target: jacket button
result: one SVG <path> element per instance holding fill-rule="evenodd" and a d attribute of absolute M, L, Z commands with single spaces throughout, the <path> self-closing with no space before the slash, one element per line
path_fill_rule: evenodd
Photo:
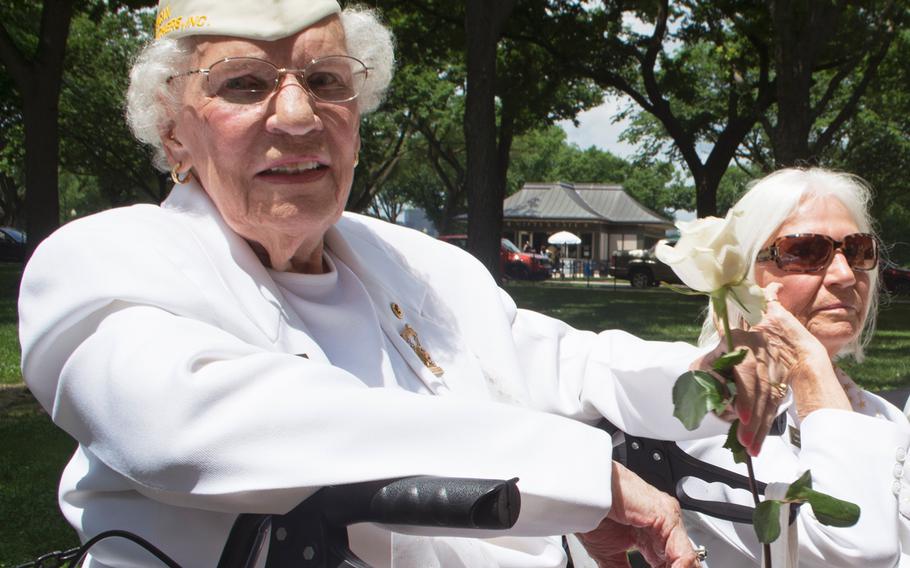
<path fill-rule="evenodd" d="M 403 312 L 398 304 L 394 302 L 390 304 L 391 310 L 396 317 L 397 318 L 401 320 L 403 316 Z"/>

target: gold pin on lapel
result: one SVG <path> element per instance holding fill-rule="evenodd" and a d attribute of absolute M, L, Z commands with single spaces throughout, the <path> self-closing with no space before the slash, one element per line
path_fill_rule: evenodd
<path fill-rule="evenodd" d="M 396 317 L 396 318 L 401 319 L 402 319 L 403 315 L 403 313 L 400 307 L 397 303 L 394 302 L 390 304 L 390 306 L 391 310 Z"/>
<path fill-rule="evenodd" d="M 443 369 L 436 364 L 430 355 L 423 347 L 420 343 L 417 332 L 409 325 L 406 323 L 404 328 L 400 333 L 401 336 L 414 351 L 428 369 L 437 377 L 444 375 Z"/>

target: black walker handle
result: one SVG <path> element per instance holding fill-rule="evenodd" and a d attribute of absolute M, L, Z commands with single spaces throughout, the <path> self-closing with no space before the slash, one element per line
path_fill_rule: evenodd
<path fill-rule="evenodd" d="M 373 522 L 382 524 L 494 530 L 511 528 L 517 520 L 520 510 L 520 493 L 517 487 L 518 479 L 500 480 L 416 476 L 403 478 L 365 482 L 322 488 L 285 515 L 242 514 L 235 520 L 217 568 L 250 568 L 268 539 L 267 568 L 298 566 L 309 568 L 369 568 L 348 549 L 347 525 L 362 522 Z"/>

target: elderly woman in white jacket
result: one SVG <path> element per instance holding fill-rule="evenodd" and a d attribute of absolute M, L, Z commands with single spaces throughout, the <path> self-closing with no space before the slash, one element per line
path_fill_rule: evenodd
<path fill-rule="evenodd" d="M 611 461 L 612 438 L 594 426 L 603 416 L 627 431 L 656 438 L 690 435 L 672 418 L 671 383 L 683 369 L 708 362 L 694 346 L 644 342 L 622 332 L 588 333 L 516 307 L 478 262 L 461 250 L 407 229 L 343 211 L 357 162 L 360 114 L 375 108 L 392 74 L 391 36 L 370 11 L 340 8 L 334 0 L 162 0 L 156 22 L 156 37 L 132 68 L 128 116 L 135 135 L 155 148 L 162 169 L 170 170 L 176 186 L 162 206 L 141 205 L 114 210 L 73 222 L 41 244 L 25 270 L 19 303 L 23 375 L 38 400 L 80 444 L 61 481 L 59 503 L 83 540 L 107 529 L 125 529 L 143 536 L 185 566 L 214 566 L 233 520 L 242 512 L 285 513 L 322 486 L 419 474 L 520 480 L 523 508 L 515 526 L 506 533 L 466 532 L 455 538 L 439 529 L 426 538 L 366 525 L 354 530 L 353 548 L 375 566 L 443 566 L 558 567 L 566 562 L 559 535 L 578 531 L 600 558 L 616 557 L 635 544 L 658 566 L 693 566 L 697 561 L 674 502 Z M 154 562 L 137 549 L 105 541 L 92 550 L 90 566 L 136 566 Z M 743 441 L 756 452 L 775 411 L 772 403 L 745 426 Z M 739 381 L 745 402 L 770 399 L 767 383 L 745 367 Z M 716 418 L 701 433 L 724 430 Z"/>
<path fill-rule="evenodd" d="M 789 544 L 801 567 L 892 567 L 909 563 L 908 520 L 910 516 L 910 468 L 903 467 L 910 442 L 910 425 L 900 409 L 859 387 L 836 363 L 842 356 L 862 360 L 864 346 L 873 332 L 878 293 L 878 246 L 872 231 L 868 208 L 870 193 L 862 181 L 851 175 L 814 168 L 780 170 L 759 181 L 735 204 L 737 237 L 747 256 L 755 260 L 749 275 L 770 293 L 768 311 L 777 314 L 782 325 L 776 329 L 782 341 L 794 347 L 787 358 L 775 361 L 792 393 L 787 432 L 781 437 L 769 437 L 754 464 L 756 477 L 761 481 L 792 483 L 806 470 L 811 470 L 814 488 L 862 507 L 858 524 L 847 528 L 828 527 L 816 521 L 809 506 L 802 506 L 796 519 L 796 536 Z M 708 547 L 708 565 L 717 567 L 759 565 L 762 550 L 751 527 L 686 512 L 686 524 L 694 541 Z M 679 444 L 693 456 L 745 474 L 745 466 L 734 464 L 720 437 Z M 688 486 L 690 492 L 698 491 L 702 497 L 752 506 L 750 494 L 721 487 Z M 700 343 L 707 345 L 718 341 L 715 317 L 707 315 Z M 747 327 L 741 313 L 733 310 L 731 325 Z"/>

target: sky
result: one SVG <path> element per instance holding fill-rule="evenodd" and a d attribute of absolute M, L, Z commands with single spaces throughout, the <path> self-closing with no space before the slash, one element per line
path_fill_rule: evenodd
<path fill-rule="evenodd" d="M 590 110 L 578 114 L 579 127 L 575 127 L 570 120 L 562 121 L 558 123 L 566 133 L 569 142 L 577 144 L 580 148 L 585 149 L 594 146 L 623 158 L 628 158 L 635 153 L 635 147 L 619 140 L 620 133 L 628 126 L 628 120 L 613 124 L 613 117 L 626 106 L 625 99 L 611 96 L 606 98 L 603 104 Z"/>
<path fill-rule="evenodd" d="M 581 113 L 578 115 L 579 127 L 574 126 L 571 121 L 562 121 L 557 124 L 565 131 L 569 142 L 576 144 L 583 149 L 594 146 L 623 158 L 627 159 L 636 153 L 636 147 L 619 140 L 620 135 L 627 125 L 628 121 L 613 123 L 613 117 L 628 104 L 629 99 L 624 99 L 616 97 L 607 97 L 602 105 Z M 688 221 L 695 218 L 694 212 L 680 210 L 675 212 L 674 216 L 676 220 Z"/>

